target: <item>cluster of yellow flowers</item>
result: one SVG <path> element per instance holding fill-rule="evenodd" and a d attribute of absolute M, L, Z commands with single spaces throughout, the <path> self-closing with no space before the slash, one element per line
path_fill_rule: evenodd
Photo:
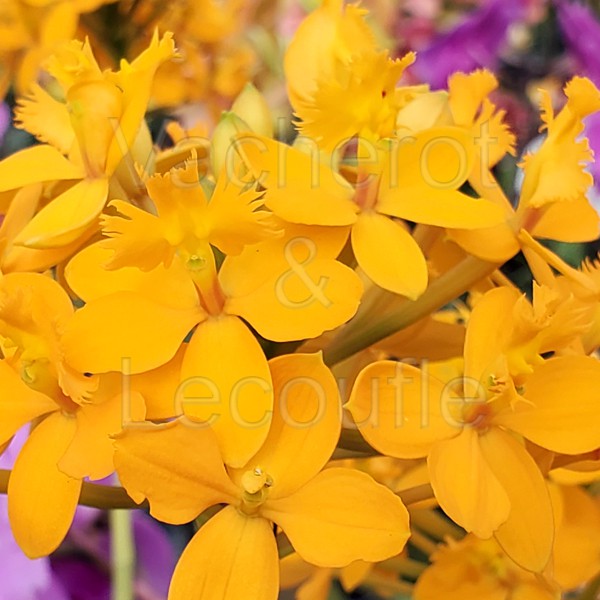
<path fill-rule="evenodd" d="M 0 5 L 0 98 L 4 97 L 11 84 L 19 95 L 29 94 L 31 84 L 36 81 L 40 68 L 62 44 L 74 38 L 88 37 L 94 44 L 101 67 L 112 67 L 122 54 L 128 57 L 137 54 L 150 39 L 155 28 L 175 33 L 178 40 L 179 59 L 165 63 L 158 69 L 152 87 L 152 107 L 177 107 L 187 103 L 203 101 L 208 113 L 216 116 L 240 92 L 244 85 L 258 70 L 257 49 L 250 44 L 243 31 L 257 13 L 261 13 L 263 26 L 268 27 L 270 19 L 265 16 L 265 0 L 177 0 L 168 3 L 155 0 L 48 0 L 1 0 Z"/>
<path fill-rule="evenodd" d="M 566 105 L 556 116 L 547 98 L 541 106 L 547 135 L 539 151 L 525 158 L 523 183 L 517 205 L 510 203 L 491 172 L 515 141 L 489 96 L 498 83 L 489 71 L 453 75 L 447 92 L 397 84 L 416 56 L 393 59 L 376 42 L 361 8 L 327 0 L 300 25 L 285 57 L 286 80 L 300 135 L 291 146 L 275 140 L 269 107 L 256 88 L 248 85 L 208 139 L 171 124 L 172 148 L 155 148 L 144 118 L 160 68 L 178 56 L 172 34 L 155 35 L 146 50 L 116 70 L 101 70 L 89 42 L 65 42 L 45 63 L 51 88 L 35 84 L 18 100 L 17 123 L 41 142 L 0 161 L 0 450 L 28 423 L 32 429 L 9 477 L 0 477 L 15 538 L 28 557 L 51 554 L 67 534 L 78 502 L 113 508 L 146 504 L 154 517 L 168 524 L 202 523 L 178 562 L 169 600 L 275 600 L 281 586 L 299 586 L 297 598 L 325 599 L 334 576 L 349 590 L 366 583 L 388 597 L 410 588 L 416 600 L 480 598 L 550 600 L 588 581 L 600 568 L 600 505 L 584 485 L 600 478 L 600 267 L 591 261 L 577 271 L 535 238 L 579 242 L 597 239 L 600 219 L 585 197 L 592 178 L 584 169 L 591 158 L 581 119 L 600 108 L 600 93 L 588 79 L 575 78 L 565 87 Z M 535 278 L 531 299 L 513 286 L 499 268 L 521 251 Z M 409 543 L 434 559 L 426 570 L 406 552 Z M 122 488 L 93 484 L 116 470 Z M 99 2 L 53 3 L 79 12 Z"/>

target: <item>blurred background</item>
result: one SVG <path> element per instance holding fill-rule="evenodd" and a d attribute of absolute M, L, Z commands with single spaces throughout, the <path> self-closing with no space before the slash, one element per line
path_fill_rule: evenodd
<path fill-rule="evenodd" d="M 282 65 L 283 53 L 300 21 L 319 3 L 312 0 L 149 0 L 0 0 L 0 158 L 34 143 L 35 139 L 13 125 L 12 116 L 16 100 L 37 80 L 53 86 L 43 69 L 44 62 L 63 40 L 88 38 L 102 67 L 115 68 L 121 58 L 133 59 L 147 44 L 155 28 L 173 31 L 182 59 L 160 68 L 147 120 L 157 145 L 169 145 L 165 124 L 176 119 L 186 129 L 199 124 L 208 135 L 249 80 L 262 91 L 274 113 L 286 126 L 279 131 L 282 138 L 294 139 Z M 506 112 L 506 119 L 517 137 L 517 155 L 503 159 L 496 168 L 496 176 L 510 199 L 518 196 L 519 164 L 523 154 L 541 142 L 539 110 L 540 88 L 549 91 L 556 111 L 564 104 L 563 85 L 575 74 L 585 75 L 600 86 L 600 1 L 530 0 L 362 0 L 381 44 L 398 57 L 411 49 L 417 52 L 417 62 L 408 70 L 403 84 L 427 83 L 434 89 L 444 89 L 450 73 L 485 67 L 495 72 L 501 84 L 492 100 Z M 8 532 L 5 498 L 0 499 L 0 600 L 108 600 L 110 593 L 111 556 L 108 516 L 99 510 L 81 509 L 67 540 L 51 558 L 30 562 L 21 554 Z M 135 593 L 137 600 L 165 600 L 172 568 L 195 526 L 168 528 L 141 513 L 133 516 L 137 561 Z M 396 586 L 380 585 L 378 593 L 360 587 L 351 593 L 344 593 L 336 572 L 323 575 L 319 590 L 333 600 L 348 598 L 409 598 Z M 597 242 L 588 244 L 556 244 L 552 247 L 575 267 L 587 256 L 595 256 L 600 248 Z M 525 291 L 530 289 L 530 273 L 518 256 L 503 268 L 506 274 Z M 589 117 L 586 132 L 592 148 L 600 154 L 600 117 Z M 589 166 L 596 183 L 589 196 L 600 211 L 600 165 Z M 410 559 L 424 564 L 427 556 L 411 543 Z M 1 456 L 2 468 L 10 467 L 10 455 Z M 296 597 L 293 590 L 281 594 L 286 600 Z M 308 594 L 303 600 L 318 600 Z M 290 587 L 297 585 L 290 575 Z"/>

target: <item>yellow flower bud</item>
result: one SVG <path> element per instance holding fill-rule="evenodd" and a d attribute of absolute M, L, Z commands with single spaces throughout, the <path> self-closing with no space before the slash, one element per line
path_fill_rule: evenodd
<path fill-rule="evenodd" d="M 214 131 L 211 143 L 211 168 L 217 177 L 225 165 L 229 169 L 233 169 L 236 157 L 234 139 L 239 134 L 252 131 L 251 127 L 241 118 L 233 112 L 224 112 Z"/>
<path fill-rule="evenodd" d="M 273 137 L 273 117 L 268 105 L 264 97 L 256 87 L 251 83 L 247 83 L 245 87 L 233 103 L 231 111 L 247 123 L 254 132 L 267 137 Z"/>

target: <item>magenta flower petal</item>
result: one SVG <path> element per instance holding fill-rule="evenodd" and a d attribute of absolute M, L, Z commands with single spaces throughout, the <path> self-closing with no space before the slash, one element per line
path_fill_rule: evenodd
<path fill-rule="evenodd" d="M 172 543 L 168 537 L 165 530 L 152 519 L 143 513 L 138 513 L 134 519 L 134 530 L 138 559 L 138 579 L 162 597 L 166 597 L 171 579 L 177 560 Z"/>
<path fill-rule="evenodd" d="M 71 596 L 75 600 L 102 600 L 110 596 L 110 549 L 111 545 L 110 532 L 105 513 L 99 510 L 79 507 L 72 527 L 65 543 L 64 552 L 57 553 L 51 557 L 52 568 Z M 136 555 L 136 578 L 134 584 L 137 598 L 145 600 L 164 600 L 167 596 L 169 584 L 177 560 L 174 548 L 165 529 L 145 513 L 137 511 L 132 514 Z"/>
<path fill-rule="evenodd" d="M 555 0 L 559 25 L 567 50 L 577 64 L 577 71 L 591 79 L 596 85 L 600 85 L 600 38 L 600 23 L 591 10 L 582 4 L 560 0 Z"/>
<path fill-rule="evenodd" d="M 70 600 L 107 600 L 110 596 L 110 579 L 108 575 L 99 569 L 97 565 L 81 556 L 77 555 L 58 557 L 52 559 L 52 568 L 55 575 L 69 591 L 69 596 Z"/>
<path fill-rule="evenodd" d="M 0 142 L 1 144 L 5 134 L 9 127 L 10 123 L 10 109 L 6 103 L 0 103 Z"/>
<path fill-rule="evenodd" d="M 411 67 L 411 72 L 424 82 L 429 84 L 435 89 L 446 87 L 448 76 L 457 71 L 469 72 L 478 68 L 493 68 L 497 63 L 499 53 L 505 40 L 508 27 L 514 22 L 523 17 L 525 6 L 524 0 L 489 0 L 485 5 L 471 14 L 460 24 L 450 31 L 439 36 L 427 47 L 419 52 L 416 63 Z"/>

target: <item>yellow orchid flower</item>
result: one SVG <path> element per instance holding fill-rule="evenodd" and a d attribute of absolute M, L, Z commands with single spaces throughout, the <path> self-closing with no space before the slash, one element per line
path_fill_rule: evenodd
<path fill-rule="evenodd" d="M 13 243 L 36 249 L 57 249 L 83 240 L 99 229 L 97 219 L 105 204 L 111 187 L 137 196 L 143 187 L 129 161 L 138 159 L 143 164 L 147 163 L 152 153 L 150 137 L 143 119 L 148 101 L 153 77 L 158 66 L 176 54 L 170 33 L 160 39 L 156 34 L 147 50 L 131 63 L 123 61 L 119 72 L 101 71 L 92 53 L 89 43 L 71 42 L 55 53 L 48 63 L 48 71 L 57 80 L 65 97 L 65 102 L 59 102 L 38 85 L 33 86 L 31 96 L 20 101 L 16 117 L 21 126 L 46 144 L 25 149 L 12 155 L 0 162 L 0 191 L 17 189 L 31 184 L 57 181 L 70 183 L 70 187 L 60 186 L 56 195 L 20 231 Z"/>
<path fill-rule="evenodd" d="M 524 178 L 517 210 L 513 209 L 497 183 L 489 173 L 481 172 L 475 184 L 478 190 L 483 196 L 496 202 L 505 211 L 505 223 L 492 228 L 484 228 L 476 231 L 448 230 L 448 236 L 470 254 L 492 262 L 504 262 L 516 254 L 522 246 L 528 247 L 527 234 L 536 238 L 543 238 L 567 242 L 582 242 L 597 239 L 599 232 L 599 216 L 586 197 L 587 190 L 592 183 L 592 176 L 583 169 L 591 159 L 591 153 L 586 139 L 578 139 L 584 129 L 583 118 L 600 109 L 600 93 L 589 79 L 575 76 L 565 87 L 567 103 L 558 115 L 554 117 L 548 96 L 543 96 L 542 106 L 544 123 L 548 133 L 539 151 L 526 157 L 523 163 Z"/>
<path fill-rule="evenodd" d="M 152 27 L 173 32 L 178 42 L 179 51 L 183 60 L 164 64 L 158 69 L 152 90 L 153 105 L 161 107 L 175 107 L 201 103 L 211 122 L 218 120 L 220 114 L 242 90 L 245 84 L 255 76 L 261 67 L 256 46 L 248 40 L 247 31 L 253 24 L 252 19 L 255 15 L 259 5 L 238 0 L 199 0 L 192 2 L 180 2 L 175 5 L 167 5 L 156 0 L 147 0 L 136 5 L 130 16 L 142 34 L 130 44 L 130 51 L 134 52 L 146 42 Z M 270 27 L 263 12 L 261 16 L 265 27 Z"/>
<path fill-rule="evenodd" d="M 298 29 L 286 53 L 284 64 L 289 97 L 295 114 L 299 119 L 298 126 L 301 132 L 329 150 L 357 135 L 373 141 L 392 136 L 397 112 L 407 97 L 405 90 L 396 90 L 396 84 L 405 70 L 415 59 L 414 53 L 409 53 L 400 59 L 390 59 L 387 51 L 378 50 L 373 34 L 363 19 L 367 11 L 356 6 L 346 5 L 340 0 L 325 0 L 321 6 L 305 19 Z"/>
<path fill-rule="evenodd" d="M 446 600 L 462 600 L 466 598 L 480 598 L 501 600 L 561 600 L 560 590 L 552 584 L 537 578 L 514 563 L 494 540 L 481 540 L 471 534 L 460 541 L 451 541 L 433 556 L 433 564 L 418 578 L 414 593 L 415 600 L 436 600 L 442 589 Z"/>
<path fill-rule="evenodd" d="M 59 45 L 75 36 L 79 18 L 81 14 L 90 12 L 107 3 L 107 0 L 38 0 L 32 3 L 25 0 L 5 0 L 0 8 L 0 59 L 4 69 L 0 76 L 0 98 L 4 97 L 9 86 L 12 82 L 19 94 L 25 93 L 36 79 L 44 61 Z"/>
<path fill-rule="evenodd" d="M 351 227 L 351 244 L 358 264 L 372 281 L 384 289 L 415 299 L 425 291 L 428 279 L 427 266 L 422 251 L 403 223 L 393 219 L 400 219 L 444 227 L 478 229 L 502 221 L 502 210 L 489 200 L 472 198 L 457 191 L 467 179 L 473 165 L 473 141 L 469 133 L 456 127 L 436 127 L 401 140 L 390 141 L 389 147 L 377 150 L 358 170 L 362 179 L 353 186 L 329 165 L 300 150 L 252 133 L 240 135 L 236 140 L 235 148 L 255 179 L 266 188 L 265 205 L 281 218 L 294 223 L 325 226 Z"/>
<path fill-rule="evenodd" d="M 0 402 L 0 445 L 4 444 L 24 425 L 32 422 L 35 426 L 17 458 L 10 478 L 8 493 L 9 517 L 15 538 L 25 553 L 32 558 L 49 554 L 60 544 L 71 524 L 79 498 L 83 478 L 101 479 L 113 472 L 113 449 L 109 435 L 120 431 L 122 422 L 121 383 L 118 373 L 90 378 L 72 368 L 63 358 L 62 333 L 75 312 L 70 299 L 58 283 L 43 275 L 23 273 L 13 273 L 0 278 L 0 339 L 3 358 L 0 362 L 0 380 L 3 392 Z M 131 396 L 130 415 L 137 420 L 144 417 L 143 400 L 135 391 Z"/>
<path fill-rule="evenodd" d="M 281 528 L 301 557 L 310 563 L 325 567 L 342 567 L 356 560 L 377 561 L 400 553 L 409 536 L 408 514 L 399 498 L 365 474 L 344 467 L 322 470 L 336 445 L 340 430 L 340 400 L 335 380 L 318 355 L 295 354 L 278 357 L 269 362 L 276 400 L 269 434 L 258 451 L 242 468 L 226 470 L 211 428 L 190 427 L 178 421 L 149 429 L 128 429 L 116 438 L 116 464 L 121 481 L 135 501 L 149 500 L 151 514 L 162 521 L 179 524 L 190 521 L 215 504 L 224 503 L 228 505 L 200 529 L 185 550 L 176 568 L 169 594 L 171 600 L 194 598 L 221 600 L 244 598 L 260 600 L 277 599 L 279 586 L 279 567 L 273 523 Z"/>
<path fill-rule="evenodd" d="M 298 29 L 285 55 L 285 70 L 290 101 L 299 120 L 297 125 L 301 133 L 329 151 L 339 148 L 354 136 L 371 141 L 416 133 L 437 126 L 455 125 L 466 129 L 474 134 L 486 168 L 494 165 L 514 146 L 515 138 L 503 122 L 504 112 L 498 111 L 487 95 L 499 85 L 492 72 L 481 70 L 468 74 L 458 73 L 449 78 L 448 91 L 431 92 L 427 85 L 396 87 L 405 69 L 416 60 L 414 53 L 408 53 L 401 59 L 391 60 L 386 51 L 378 50 L 373 33 L 365 22 L 366 10 L 350 5 L 345 6 L 340 0 L 324 0 L 321 6 L 305 19 Z"/>
<path fill-rule="evenodd" d="M 354 54 L 372 51 L 375 44 L 374 35 L 363 19 L 367 11 L 354 5 L 345 5 L 339 0 L 325 0 L 322 5 L 302 21 L 287 51 L 285 58 L 286 79 L 288 83 L 288 92 L 293 106 L 309 100 L 318 87 L 317 79 L 334 76 L 339 63 L 347 65 L 351 61 Z"/>
<path fill-rule="evenodd" d="M 591 280 L 591 285 L 581 285 L 581 282 L 574 282 L 564 276 L 564 282 L 576 297 L 581 301 L 583 305 L 591 314 L 590 325 L 582 334 L 581 341 L 584 352 L 588 355 L 600 347 L 600 305 L 597 300 L 600 300 L 600 262 L 597 258 L 596 260 L 585 260 L 581 268 L 582 272 Z"/>
<path fill-rule="evenodd" d="M 332 231 L 330 235 L 301 226 L 287 226 L 280 237 L 274 237 L 274 228 L 255 191 L 241 191 L 221 176 L 209 203 L 203 193 L 195 162 L 189 162 L 185 168 L 148 180 L 148 189 L 157 206 L 157 216 L 120 201 L 111 203 L 122 215 L 104 217 L 104 227 L 111 237 L 82 251 L 65 269 L 68 283 L 87 304 L 77 312 L 65 335 L 65 354 L 72 365 L 93 373 L 124 370 L 123 358 L 130 358 L 127 368 L 131 374 L 152 370 L 170 361 L 190 331 L 194 330 L 185 352 L 180 372 L 188 398 L 213 396 L 213 404 L 185 400 L 181 405 L 172 404 L 172 415 L 184 413 L 203 421 L 219 414 L 213 425 L 227 464 L 242 466 L 265 439 L 270 419 L 257 423 L 272 406 L 272 394 L 262 385 L 245 385 L 239 403 L 246 423 L 254 423 L 254 427 L 242 427 L 236 422 L 230 394 L 239 394 L 239 383 L 254 377 L 270 386 L 267 363 L 259 343 L 242 320 L 249 322 L 263 337 L 275 341 L 288 341 L 317 336 L 346 322 L 355 314 L 363 287 L 353 271 L 335 260 L 345 241 L 344 232 Z M 244 357 L 236 362 L 225 361 L 215 348 Z M 228 256 L 217 271 L 213 245 Z M 238 439 L 233 443 L 230 428 L 238 430 Z"/>
<path fill-rule="evenodd" d="M 257 243 L 273 235 L 275 228 L 267 211 L 262 210 L 260 194 L 253 190 L 245 191 L 228 182 L 224 169 L 209 202 L 201 187 L 196 157 L 192 154 L 192 159 L 186 162 L 184 168 L 150 178 L 146 184 L 149 195 L 156 207 L 158 215 L 153 215 L 122 200 L 113 200 L 109 205 L 118 211 L 116 216 L 104 215 L 101 220 L 104 232 L 110 239 L 101 244 L 115 253 L 107 267 L 111 269 L 126 266 L 134 266 L 146 271 L 151 270 L 161 263 L 168 268 L 177 254 L 186 265 L 191 276 L 200 288 L 204 285 L 199 279 L 201 271 L 193 261 L 200 263 L 208 244 L 215 246 L 225 255 L 240 254 L 245 246 Z"/>
<path fill-rule="evenodd" d="M 496 105 L 489 99 L 488 95 L 498 87 L 498 81 L 494 74 L 486 70 L 478 70 L 468 74 L 458 73 L 451 76 L 448 81 L 448 108 L 452 116 L 453 124 L 470 130 L 477 140 L 476 148 L 479 152 L 478 162 L 487 168 L 491 168 L 503 158 L 507 152 L 514 154 L 515 136 L 504 122 L 505 112 L 496 110 Z"/>
<path fill-rule="evenodd" d="M 432 486 L 441 507 L 458 524 L 482 538 L 494 536 L 511 558 L 524 568 L 540 572 L 547 566 L 552 546 L 553 530 L 551 505 L 542 474 L 518 435 L 554 452 L 574 455 L 594 450 L 600 446 L 597 387 L 600 382 L 600 362 L 587 356 L 559 356 L 544 360 L 538 353 L 551 350 L 550 339 L 562 341 L 560 318 L 539 328 L 517 290 L 499 287 L 487 293 L 476 304 L 468 324 L 465 343 L 464 376 L 443 382 L 427 371 L 392 361 L 380 361 L 367 366 L 358 376 L 347 406 L 365 439 L 380 452 L 402 458 L 427 457 Z M 573 389 L 577 389 L 577 403 L 575 411 L 569 399 Z M 555 336 L 549 335 L 547 327 L 560 332 Z"/>
<path fill-rule="evenodd" d="M 432 556 L 433 564 L 418 579 L 414 595 L 417 600 L 435 598 L 443 579 L 443 585 L 450 598 L 462 598 L 470 594 L 484 597 L 536 599 L 560 598 L 559 589 L 567 592 L 583 585 L 598 572 L 598 541 L 592 532 L 597 531 L 600 526 L 600 507 L 591 495 L 583 489 L 576 486 L 561 486 L 549 483 L 555 519 L 556 531 L 553 554 L 553 565 L 551 578 L 533 578 L 532 574 L 520 569 L 493 540 L 480 540 L 471 534 L 459 542 L 453 540 Z"/>
<path fill-rule="evenodd" d="M 477 168 L 471 173 L 476 189 L 480 189 L 481 171 L 494 166 L 508 153 L 514 154 L 515 137 L 504 121 L 505 112 L 497 109 L 488 95 L 498 87 L 498 81 L 495 75 L 489 71 L 482 69 L 467 74 L 459 72 L 448 78 L 448 90 L 429 91 L 425 86 L 420 90 L 399 109 L 396 116 L 396 135 L 400 136 L 425 130 L 432 127 L 452 125 L 463 128 L 472 134 L 476 142 L 475 147 Z"/>
<path fill-rule="evenodd" d="M 379 139 L 392 137 L 395 130 L 396 116 L 399 108 L 406 100 L 407 93 L 394 87 L 407 67 L 414 62 L 415 57 L 412 52 L 399 59 L 391 59 L 386 51 L 355 56 L 350 64 L 335 78 L 323 77 L 317 81 L 317 88 L 309 101 L 294 106 L 295 115 L 301 119 L 296 123 L 302 135 L 310 137 L 326 150 L 332 150 L 357 135 L 365 139 L 375 141 Z"/>

